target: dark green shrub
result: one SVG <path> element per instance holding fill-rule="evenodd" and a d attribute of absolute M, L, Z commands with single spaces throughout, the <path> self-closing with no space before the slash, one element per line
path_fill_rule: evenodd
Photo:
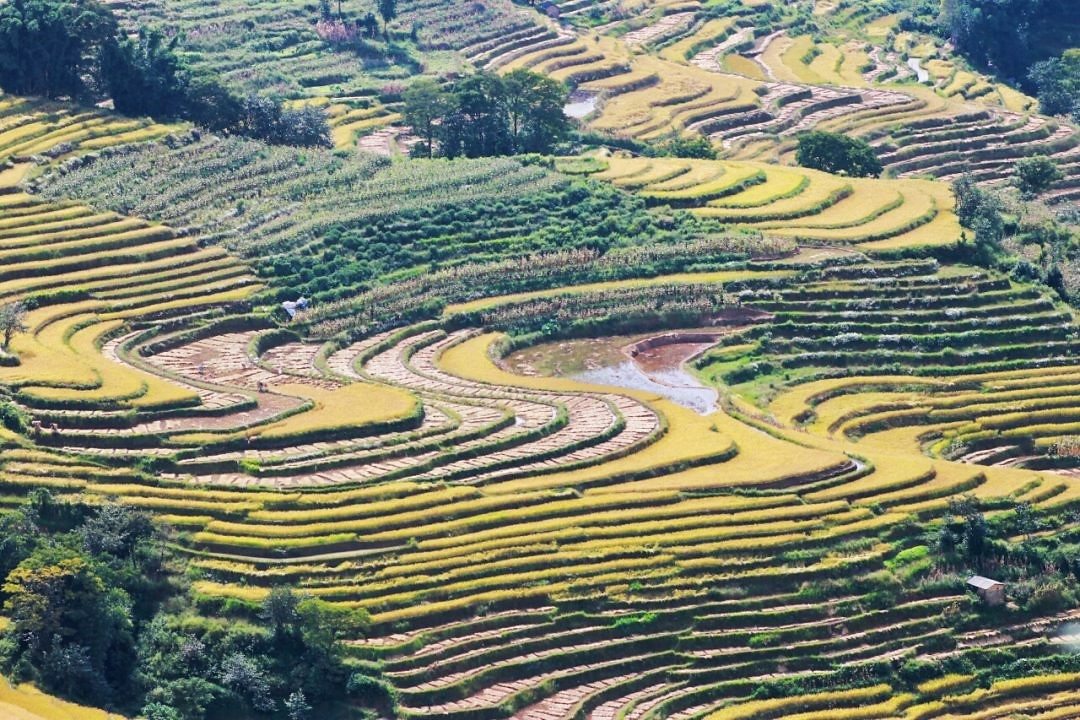
<path fill-rule="evenodd" d="M 13 403 L 9 402 L 2 402 L 0 405 L 0 425 L 16 433 L 24 434 L 28 431 L 29 425 L 29 418 L 20 408 Z"/>

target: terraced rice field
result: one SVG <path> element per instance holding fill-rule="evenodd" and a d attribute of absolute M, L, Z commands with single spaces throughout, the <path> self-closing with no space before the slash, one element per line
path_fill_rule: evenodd
<path fill-rule="evenodd" d="M 403 3 L 390 29 L 401 34 L 416 27 L 415 45 L 431 66 L 455 73 L 463 62 L 499 73 L 526 67 L 560 80 L 581 93 L 599 97 L 598 110 L 588 123 L 595 129 L 641 140 L 654 140 L 676 133 L 698 133 L 712 138 L 730 159 L 791 159 L 794 134 L 811 128 L 843 125 L 845 131 L 873 138 L 884 163 L 898 176 L 926 175 L 948 178 L 969 169 L 986 182 L 1007 176 L 1015 159 L 1039 153 L 1054 156 L 1069 176 L 1052 191 L 1059 203 L 1075 199 L 1077 170 L 1074 153 L 1080 137 L 1074 128 L 1031 115 L 1032 100 L 937 57 L 944 50 L 900 34 L 890 48 L 872 26 L 862 36 L 821 41 L 777 31 L 758 34 L 749 18 L 713 18 L 696 2 L 613 3 L 572 0 L 557 4 L 561 23 L 505 1 L 474 5 L 451 12 L 435 2 Z M 414 142 L 396 114 L 375 100 L 411 73 L 392 58 L 378 62 L 326 42 L 313 30 L 314 10 L 297 2 L 275 6 L 272 15 L 264 4 L 210 6 L 198 2 L 164 3 L 142 0 L 116 5 L 126 23 L 159 24 L 184 30 L 189 56 L 240 88 L 327 101 L 335 145 L 388 155 L 407 151 Z M 900 53 L 922 59 L 933 73 L 931 88 L 897 84 L 915 74 Z M 955 134 L 971 115 L 983 116 L 975 136 Z M 357 6 L 347 14 L 358 18 L 369 8 Z"/>
<path fill-rule="evenodd" d="M 1059 203 L 1076 199 L 1077 166 L 1075 153 L 1080 134 L 1073 126 L 1031 114 L 1033 100 L 942 60 L 927 59 L 939 48 L 920 48 L 928 68 L 938 73 L 928 88 L 899 83 L 916 73 L 894 50 L 877 44 L 879 37 L 817 43 L 806 35 L 792 37 L 781 31 L 758 36 L 746 20 L 704 19 L 689 8 L 671 8 L 618 37 L 580 32 L 566 27 L 533 33 L 500 57 L 483 57 L 488 69 L 531 68 L 562 80 L 580 92 L 599 98 L 597 112 L 589 117 L 590 126 L 612 134 L 642 140 L 654 140 L 676 134 L 694 133 L 710 137 L 729 159 L 792 161 L 795 134 L 820 127 L 870 138 L 890 174 L 900 177 L 925 176 L 950 179 L 969 171 L 981 181 L 993 183 L 1009 176 L 1016 159 L 1037 154 L 1055 158 L 1067 176 L 1052 191 L 1051 198 Z M 579 11 L 589 11 L 594 5 L 574 6 Z M 615 22 L 603 29 L 623 27 Z"/>
<path fill-rule="evenodd" d="M 408 134 L 408 129 L 400 125 L 401 115 L 370 99 L 335 102 L 329 98 L 322 97 L 294 102 L 293 105 L 314 105 L 322 108 L 326 115 L 331 129 L 331 141 L 336 149 L 343 150 L 357 147 L 369 153 L 388 156 L 398 152 L 406 152 L 417 141 Z"/>
<path fill-rule="evenodd" d="M 892 545 L 876 538 L 914 513 L 939 513 L 950 494 L 969 491 L 990 502 L 1013 494 L 1049 507 L 1075 492 L 1068 483 L 987 470 L 874 450 L 855 461 L 834 447 L 800 448 L 718 413 L 704 417 L 640 394 L 592 389 L 567 381 L 509 376 L 487 358 L 492 337 L 467 331 L 390 333 L 335 350 L 290 343 L 260 354 L 258 368 L 236 368 L 232 348 L 251 348 L 247 336 L 221 335 L 150 355 L 148 362 L 181 378 L 198 359 L 206 383 L 297 382 L 383 382 L 416 393 L 425 408 L 423 424 L 410 435 L 383 431 L 364 449 L 333 441 L 282 447 L 271 453 L 243 450 L 242 472 L 225 470 L 232 457 L 208 451 L 177 463 L 177 484 L 167 474 L 157 486 L 137 482 L 126 472 L 66 462 L 65 449 L 92 456 L 90 447 L 4 451 L 6 488 L 46 483 L 59 491 L 115 496 L 155 511 L 191 532 L 192 563 L 207 574 L 195 587 L 204 598 L 260 599 L 270 583 L 289 581 L 322 598 L 372 612 L 374 633 L 352 644 L 357 656 L 381 658 L 407 712 L 417 717 L 563 717 L 579 709 L 589 718 L 626 710 L 645 717 L 698 716 L 742 698 L 757 679 L 777 676 L 775 657 L 784 656 L 784 676 L 807 677 L 876 657 L 965 652 L 949 641 L 941 617 L 971 600 L 945 587 L 908 596 L 886 608 L 852 598 L 812 599 L 799 591 L 805 582 L 872 572 L 892 556 Z M 865 692 L 899 710 L 916 701 L 873 687 Z M 403 450 L 396 460 L 363 459 L 381 444 L 397 442 Z M 461 437 L 450 452 L 424 451 L 426 442 L 441 435 Z M 718 712 L 758 717 L 758 705 L 738 703 Z M 772 632 L 780 645 L 761 645 L 756 638 Z M 776 466 L 762 462 L 775 444 Z M 1035 655 L 1047 646 L 1024 644 Z M 242 486 L 269 486 L 259 493 Z"/>
<path fill-rule="evenodd" d="M 1072 370 L 1075 352 L 1072 315 L 1043 293 L 974 271 L 942 273 L 928 264 L 911 277 L 878 277 L 860 290 L 844 283 L 825 282 L 756 302 L 748 293 L 743 301 L 773 314 L 770 322 L 731 336 L 725 343 L 738 350 L 714 352 L 699 363 L 707 373 L 725 375 L 737 384 L 753 381 L 754 377 L 796 372 L 802 382 L 789 390 L 780 390 L 768 406 L 777 420 L 821 436 L 858 440 L 861 445 L 919 452 L 924 445 L 930 455 L 1005 466 L 1070 467 L 1074 462 L 1050 453 L 1049 446 L 1071 435 Z"/>
<path fill-rule="evenodd" d="M 1072 468 L 1076 464 L 1071 448 L 1076 436 L 1072 366 L 1048 367 L 1037 373 L 1021 371 L 958 375 L 940 383 L 911 387 L 908 378 L 870 376 L 852 384 L 824 381 L 799 388 L 798 394 L 804 403 L 802 418 L 811 420 L 811 430 L 842 434 L 866 443 L 887 443 L 971 462 L 1011 467 Z M 793 398 L 776 400 L 788 410 Z M 830 391 L 833 385 L 844 387 L 839 395 Z"/>
<path fill-rule="evenodd" d="M 282 328 L 252 302 L 263 286 L 248 267 L 213 242 L 256 255 L 301 235 L 318 252 L 334 196 L 321 198 L 317 174 L 331 165 L 350 190 L 352 221 L 374 217 L 381 203 L 421 206 L 446 177 L 360 156 L 263 154 L 243 141 L 171 140 L 148 155 L 126 148 L 95 165 L 126 214 L 71 201 L 85 177 L 75 165 L 39 197 L 19 188 L 35 155 L 54 157 L 157 138 L 177 129 L 0 100 L 0 149 L 15 162 L 0 178 L 0 300 L 30 300 L 29 330 L 12 343 L 20 364 L 0 367 L 0 386 L 34 424 L 28 436 L 0 435 L 0 498 L 8 505 L 34 487 L 143 507 L 182 531 L 177 548 L 199 575 L 193 587 L 204 610 L 255 605 L 280 583 L 371 615 L 371 631 L 348 641 L 352 661 L 378 661 L 406 717 L 471 720 L 1001 717 L 1006 712 L 1048 719 L 1079 715 L 1076 675 L 1035 672 L 977 689 L 973 674 L 994 665 L 993 647 L 1033 663 L 1063 652 L 1059 631 L 1076 613 L 958 626 L 956 618 L 979 616 L 958 575 L 902 583 L 908 549 L 924 546 L 921 526 L 946 516 L 950 499 L 969 494 L 989 512 L 1029 501 L 1038 511 L 1062 512 L 1080 502 L 1074 448 L 1078 426 L 1075 318 L 1042 291 L 989 272 L 919 260 L 882 260 L 897 251 L 954 244 L 961 234 L 946 185 L 905 176 L 950 177 L 973 161 L 986 181 L 1039 144 L 1070 158 L 1073 129 L 998 110 L 974 109 L 955 133 L 958 115 L 893 124 L 930 103 L 852 73 L 861 49 L 830 46 L 805 64 L 806 40 L 757 38 L 730 23 L 697 23 L 694 4 L 676 4 L 655 22 L 614 37 L 515 19 L 515 10 L 492 5 L 506 23 L 467 43 L 449 22 L 424 41 L 456 48 L 490 69 L 533 68 L 605 98 L 593 126 L 647 140 L 677 129 L 709 135 L 731 156 L 719 161 L 604 156 L 560 160 L 559 167 L 631 191 L 652 207 L 688 210 L 700 218 L 830 250 L 762 254 L 735 267 L 575 283 L 442 304 L 425 322 L 405 315 L 374 332 L 359 324 L 319 325 L 319 308 Z M 508 372 L 499 360 L 513 345 L 504 332 L 540 318 L 607 321 L 636 302 L 658 313 L 671 305 L 722 331 L 720 342 L 693 362 L 700 377 L 720 387 L 724 409 L 702 415 L 648 392 Z M 862 181 L 758 161 L 802 129 L 846 121 L 867 132 L 898 179 Z M 456 166 L 455 193 L 555 187 L 561 180 L 538 168 L 508 162 Z M 337 146 L 349 149 L 375 126 L 396 138 L 397 118 L 380 104 L 327 101 Z M 902 688 L 881 682 L 879 664 L 912 661 L 967 661 L 972 675 L 949 675 Z M 314 84 L 344 60 L 299 46 L 291 57 Z M 0 687 L 0 711 L 35 720 L 46 711 L 22 691 Z M 724 73 L 723 57 L 736 48 L 763 69 L 764 81 Z M 195 157 L 237 162 L 247 174 L 194 170 Z M 150 10 L 208 19 L 214 8 L 182 4 Z M 281 211 L 279 196 L 250 190 L 267 183 L 287 186 L 295 203 Z M 559 7 L 571 19 L 606 5 L 570 0 Z M 253 221 L 229 213 L 239 196 L 251 201 Z M 153 168 L 160 196 L 136 192 Z M 815 690 L 768 696 L 789 681 Z"/>
<path fill-rule="evenodd" d="M 463 233 L 461 227 L 447 228 L 441 235 L 426 229 L 436 223 L 425 221 L 425 215 L 439 216 L 443 208 L 431 200 L 465 204 L 476 199 L 513 199 L 553 188 L 561 178 L 539 167 L 524 165 L 512 159 L 448 161 L 444 159 L 412 163 L 392 163 L 388 158 L 364 152 L 341 155 L 331 150 L 276 147 L 240 138 L 198 137 L 186 133 L 170 143 L 133 146 L 68 171 L 49 173 L 38 183 L 43 196 L 53 198 L 80 197 L 104 207 L 197 231 L 205 243 L 218 244 L 272 267 L 278 279 L 301 274 L 314 281 L 304 265 L 324 263 L 348 276 L 352 267 L 340 267 L 340 248 L 334 245 L 343 228 L 357 228 L 364 233 L 379 232 L 385 225 L 375 219 L 390 216 L 414 225 L 418 246 L 402 259 L 451 251 L 455 246 L 498 248 L 516 228 L 492 218 L 474 218 L 475 232 Z M 350 280 L 323 282 L 316 290 L 348 290 Z M 164 189 L 152 195 L 143 192 L 148 182 Z M 371 135 L 359 139 L 361 147 L 375 136 Z M 538 210 L 522 209 L 524 218 Z M 239 203 L 245 212 L 235 212 Z"/>
<path fill-rule="evenodd" d="M 802 242 L 843 243 L 873 251 L 911 246 L 955 243 L 962 231 L 952 211 L 953 199 L 945 186 L 922 180 L 845 179 L 802 168 L 785 168 L 759 162 L 634 158 L 613 156 L 603 158 L 590 176 L 639 193 L 650 202 L 690 208 L 693 213 L 729 224 L 755 228 L 776 236 L 789 237 Z"/>

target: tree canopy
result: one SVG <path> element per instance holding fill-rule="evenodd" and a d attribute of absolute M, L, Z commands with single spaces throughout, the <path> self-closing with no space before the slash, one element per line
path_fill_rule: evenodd
<path fill-rule="evenodd" d="M 102 72 L 105 88 L 113 99 L 115 109 L 128 115 L 159 115 L 169 117 L 180 117 L 187 114 L 186 103 L 188 99 L 186 89 L 185 67 L 175 52 L 180 37 L 167 40 L 161 31 L 144 29 L 134 38 L 122 38 L 105 44 L 102 56 Z"/>
<path fill-rule="evenodd" d="M 452 110 L 454 98 L 435 81 L 428 78 L 422 78 L 413 82 L 405 92 L 403 98 L 405 103 L 404 122 L 409 125 L 414 133 L 423 140 L 422 149 L 429 158 L 434 154 L 435 140 L 443 118 L 448 117 Z"/>
<path fill-rule="evenodd" d="M 63 96 L 80 97 L 88 91 L 84 79 L 97 64 L 103 47 L 117 32 L 116 22 L 110 10 L 104 5 L 93 0 L 74 2 L 59 0 L 10 0 L 0 5 L 0 85 L 6 92 L 55 98 Z"/>
<path fill-rule="evenodd" d="M 389 711 L 393 704 L 392 692 L 368 696 L 371 688 L 384 688 L 376 680 L 354 672 L 347 663 L 341 638 L 362 635 L 370 622 L 366 612 L 338 607 L 279 586 L 260 604 L 239 608 L 246 618 L 208 617 L 194 614 L 181 579 L 163 561 L 162 532 L 145 513 L 115 503 L 90 506 L 55 498 L 48 491 L 34 490 L 27 503 L 13 511 L 0 512 L 0 599 L 9 623 L 0 634 L 0 670 L 18 681 L 33 681 L 54 694 L 155 720 L 191 720 L 281 711 L 290 720 L 306 720 L 313 708 L 339 702 L 348 694 Z"/>
<path fill-rule="evenodd" d="M 799 136 L 796 161 L 800 166 L 856 177 L 875 177 L 881 174 L 883 168 L 872 147 L 863 140 L 835 133 L 821 132 L 811 132 Z"/>
<path fill-rule="evenodd" d="M 1005 235 L 1004 220 L 1001 214 L 1001 203 L 995 196 L 980 188 L 971 176 L 965 174 L 951 183 L 951 189 L 955 199 L 955 212 L 960 223 L 974 231 L 976 244 L 978 252 L 988 255 L 998 248 Z"/>
<path fill-rule="evenodd" d="M 1041 155 L 1024 158 L 1017 162 L 1014 182 L 1024 196 L 1035 196 L 1048 190 L 1052 183 L 1063 178 L 1063 174 L 1054 161 L 1047 157 Z"/>
<path fill-rule="evenodd" d="M 424 140 L 417 150 L 426 155 L 440 154 L 449 157 L 476 157 L 534 152 L 547 153 L 569 133 L 569 121 L 562 111 L 567 99 L 567 89 L 560 83 L 525 69 L 517 69 L 504 76 L 483 72 L 465 77 L 449 87 L 443 87 L 432 81 L 418 81 L 405 94 L 404 118 Z"/>
<path fill-rule="evenodd" d="M 26 320 L 28 311 L 24 303 L 20 301 L 13 301 L 0 306 L 0 334 L 1 348 L 6 351 L 10 348 L 11 341 L 15 334 L 28 331 Z"/>
<path fill-rule="evenodd" d="M 948 35 L 959 51 L 975 64 L 1010 79 L 1024 80 L 1031 64 L 1060 52 L 1063 44 L 1070 42 L 1067 32 L 1080 18 L 1080 6 L 1069 0 L 946 0 L 944 16 Z"/>
<path fill-rule="evenodd" d="M 169 39 L 157 29 L 143 29 L 133 38 L 120 31 L 109 7 L 92 0 L 13 0 L 0 6 L 0 86 L 5 92 L 55 97 L 70 96 L 91 100 L 111 98 L 117 111 L 128 115 L 189 120 L 215 131 L 247 135 L 280 144 L 330 146 L 329 128 L 323 111 L 312 107 L 290 109 L 275 100 L 261 97 L 238 98 L 215 77 L 195 73 L 178 54 L 179 36 Z"/>
<path fill-rule="evenodd" d="M 1059 58 L 1052 58 L 1035 63 L 1030 69 L 1028 76 L 1035 88 L 1042 112 L 1052 115 L 1060 115 L 1071 114 L 1074 120 L 1080 121 L 1080 49 L 1069 49 Z"/>

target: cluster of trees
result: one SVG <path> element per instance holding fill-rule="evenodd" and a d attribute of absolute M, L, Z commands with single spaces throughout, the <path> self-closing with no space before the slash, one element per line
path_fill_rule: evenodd
<path fill-rule="evenodd" d="M 1048 114 L 1073 114 L 1080 118 L 1080 51 L 1066 49 L 1080 43 L 1080 38 L 1074 35 L 1080 25 L 1080 6 L 1072 0 L 946 0 L 937 31 L 951 39 L 958 51 L 975 65 L 1016 83 L 1037 94 L 1044 112 Z"/>
<path fill-rule="evenodd" d="M 194 71 L 177 53 L 178 38 L 168 39 L 158 30 L 142 30 L 137 37 L 128 37 L 119 27 L 109 7 L 94 0 L 12 0 L 0 6 L 0 88 L 9 93 L 57 98 L 66 97 L 89 101 L 111 96 L 116 110 L 129 115 L 190 120 L 212 130 L 246 135 L 276 143 L 330 146 L 329 129 L 324 113 L 316 108 L 285 109 L 280 103 L 265 98 L 236 96 L 215 77 Z"/>
<path fill-rule="evenodd" d="M 659 147 L 659 152 L 664 155 L 681 158 L 702 159 L 714 159 L 718 156 L 716 149 L 709 138 L 701 136 L 694 137 L 676 137 Z"/>
<path fill-rule="evenodd" d="M 1063 299 L 1074 304 L 1078 299 L 1066 279 L 1066 266 L 1075 262 L 1076 247 L 1074 234 L 1069 228 L 1039 212 L 1027 217 L 1026 200 L 1039 194 L 1062 175 L 1053 161 L 1043 156 L 1036 156 L 1019 161 L 1012 181 L 1019 191 L 1019 198 L 999 191 L 980 188 L 970 176 L 962 176 L 952 183 L 956 214 L 961 224 L 974 232 L 974 261 L 1009 272 L 1019 281 L 1043 283 L 1055 291 Z M 1024 246 L 1040 246 L 1042 250 L 1037 257 L 1029 256 L 1022 258 L 1009 255 L 1002 244 L 1008 235 Z"/>
<path fill-rule="evenodd" d="M 116 503 L 91 506 L 59 500 L 43 490 L 35 490 L 22 508 L 0 515 L 0 600 L 10 623 L 0 635 L 0 669 L 17 680 L 34 681 L 48 691 L 75 700 L 159 720 L 202 720 L 207 717 L 263 716 L 307 720 L 317 711 L 351 700 L 392 713 L 393 693 L 377 678 L 351 672 L 345 662 L 340 635 L 361 633 L 369 620 L 364 613 L 335 607 L 278 587 L 246 618 L 206 617 L 195 612 L 165 550 L 166 536 L 144 513 Z"/>
<path fill-rule="evenodd" d="M 1072 0 L 946 0 L 944 7 L 944 29 L 959 51 L 978 66 L 990 69 L 1004 77 L 1019 80 L 1023 78 L 1032 64 L 1050 54 L 1053 42 L 1065 41 L 1061 34 L 1069 25 L 1069 18 L 1078 19 L 1078 13 Z"/>
<path fill-rule="evenodd" d="M 447 88 L 428 78 L 415 81 L 404 94 L 404 120 L 422 140 L 414 152 L 430 157 L 437 155 L 448 157 L 475 157 L 529 153 L 548 153 L 569 134 L 570 124 L 563 111 L 568 95 L 567 89 L 561 83 L 525 69 L 518 69 L 503 76 L 482 72 L 462 78 Z"/>
<path fill-rule="evenodd" d="M 862 139 L 835 133 L 816 131 L 799 135 L 796 156 L 796 161 L 800 166 L 853 177 L 877 177 L 882 173 L 883 168 L 872 147 Z"/>
<path fill-rule="evenodd" d="M 1052 115 L 1070 115 L 1074 121 L 1080 122 L 1080 49 L 1071 49 L 1066 51 L 1058 58 L 1052 58 L 1035 63 L 1028 72 L 1028 78 L 1033 84 L 1043 112 Z"/>
<path fill-rule="evenodd" d="M 1049 613 L 1076 606 L 1080 601 L 1075 588 L 1075 581 L 1080 575 L 1080 564 L 1076 560 L 1077 546 L 1058 533 L 1049 533 L 1042 537 L 1035 537 L 1039 531 L 1070 524 L 1077 519 L 1075 511 L 1060 517 L 1047 516 L 1029 502 L 1016 503 L 1011 513 L 1003 514 L 993 520 L 988 520 L 973 497 L 950 498 L 948 512 L 936 532 L 937 563 L 941 571 L 959 567 L 968 572 L 993 572 L 996 579 L 1010 581 L 1009 594 L 1022 610 L 1035 613 Z"/>

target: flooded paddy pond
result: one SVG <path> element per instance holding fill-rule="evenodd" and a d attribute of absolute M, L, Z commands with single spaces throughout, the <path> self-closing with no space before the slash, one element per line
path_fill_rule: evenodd
<path fill-rule="evenodd" d="M 511 371 L 526 375 L 563 377 L 593 384 L 611 386 L 654 393 L 701 414 L 708 414 L 717 409 L 718 392 L 703 384 L 685 367 L 685 363 L 713 345 L 723 333 L 712 330 L 697 332 L 675 332 L 632 337 L 618 337 L 576 340 L 548 343 L 513 353 L 503 361 Z"/>
<path fill-rule="evenodd" d="M 581 119 L 587 116 L 595 110 L 599 99 L 599 95 L 582 91 L 576 90 L 568 97 L 568 103 L 564 106 L 563 111 L 566 116 L 576 119 Z"/>

